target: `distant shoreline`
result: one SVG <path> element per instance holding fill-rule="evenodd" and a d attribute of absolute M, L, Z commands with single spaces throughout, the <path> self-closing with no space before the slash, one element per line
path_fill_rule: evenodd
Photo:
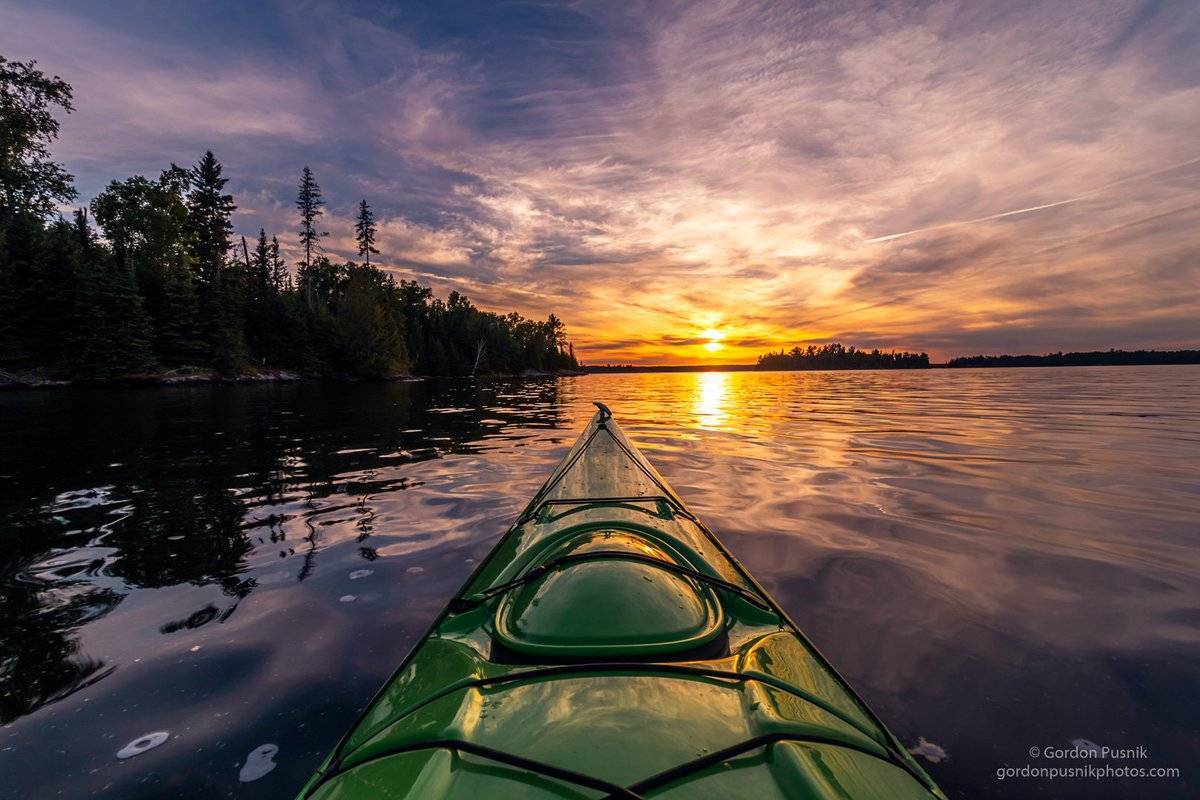
<path fill-rule="evenodd" d="M 1143 363 L 1083 364 L 1043 364 L 954 366 L 949 364 L 932 364 L 924 368 L 865 368 L 783 369 L 760 369 L 752 365 L 695 366 L 689 365 L 642 366 L 624 369 L 593 369 L 581 366 L 578 374 L 678 373 L 717 373 L 740 372 L 777 373 L 802 372 L 904 372 L 938 370 L 1047 368 L 1056 367 L 1104 367 L 1127 366 L 1182 366 L 1200 363 L 1200 362 Z"/>
<path fill-rule="evenodd" d="M 596 366 L 580 365 L 579 370 L 586 374 L 627 373 L 650 372 L 660 373 L 683 372 L 726 372 L 763 371 L 753 364 L 729 364 L 717 365 L 697 364 L 695 365 L 600 365 Z"/>
<path fill-rule="evenodd" d="M 835 365 L 791 368 L 778 368 L 764 367 L 756 364 L 688 365 L 580 365 L 580 371 L 587 373 L 652 373 L 717 372 L 870 371 L 890 371 L 899 370 L 1049 367 L 1120 366 L 1146 366 L 1200 364 L 1200 350 L 1180 350 L 1162 351 L 1150 350 L 1128 351 L 1111 350 L 1031 355 L 970 356 L 954 358 L 947 362 L 913 366 L 898 365 L 889 367 L 839 366 Z"/>
<path fill-rule="evenodd" d="M 1200 361 L 1188 362 L 1157 363 L 1065 364 L 978 365 L 957 366 L 944 363 L 934 364 L 921 368 L 833 368 L 811 369 L 760 369 L 753 365 L 722 365 L 718 366 L 690 365 L 639 366 L 632 368 L 619 368 L 592 369 L 585 366 L 580 367 L 579 374 L 669 373 L 757 372 L 762 373 L 813 372 L 915 372 L 933 370 L 1004 369 L 1064 367 L 1156 366 L 1178 366 L 1200 364 Z"/>

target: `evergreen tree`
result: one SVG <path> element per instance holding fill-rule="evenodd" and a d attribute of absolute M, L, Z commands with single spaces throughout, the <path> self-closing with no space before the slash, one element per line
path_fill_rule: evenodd
<path fill-rule="evenodd" d="M 250 261 L 252 291 L 250 297 L 252 303 L 262 301 L 278 290 L 274 281 L 271 247 L 266 236 L 265 229 L 261 228 L 254 253 Z"/>
<path fill-rule="evenodd" d="M 286 265 L 281 256 L 280 249 L 277 237 L 273 236 L 270 247 L 270 255 L 272 282 L 278 292 L 290 291 L 292 287 L 291 282 L 291 277 Z"/>
<path fill-rule="evenodd" d="M 162 364 L 174 367 L 202 365 L 208 360 L 208 346 L 202 334 L 198 313 L 199 306 L 196 279 L 187 264 L 187 256 L 181 253 L 176 262 L 165 269 L 163 273 L 160 315 L 156 328 L 155 349 Z"/>
<path fill-rule="evenodd" d="M 87 346 L 91 335 L 87 325 L 93 310 L 91 292 L 90 270 L 86 266 L 97 243 L 89 223 L 87 207 L 75 209 L 70 232 L 74 252 L 73 265 L 73 279 L 69 294 L 72 316 L 71 321 L 59 336 L 63 342 L 63 356 L 57 370 L 65 377 L 75 377 L 79 361 L 79 355 Z"/>
<path fill-rule="evenodd" d="M 74 321 L 74 285 L 78 278 L 78 245 L 73 226 L 61 218 L 47 227 L 33 215 L 19 214 L 8 227 L 6 279 L 0 289 L 4 300 L 0 320 L 0 366 L 19 369 L 56 368 L 65 354 L 64 339 Z"/>
<path fill-rule="evenodd" d="M 320 252 L 320 239 L 328 233 L 319 231 L 317 223 L 323 212 L 324 203 L 319 185 L 317 184 L 310 168 L 306 165 L 302 171 L 302 177 L 299 185 L 296 206 L 301 215 L 300 242 L 304 250 L 304 259 L 299 280 L 305 291 L 306 299 L 311 308 L 313 303 L 312 282 L 308 274 L 312 267 L 314 252 Z"/>
<path fill-rule="evenodd" d="M 380 253 L 374 246 L 376 238 L 377 228 L 374 220 L 374 216 L 366 200 L 362 198 L 360 202 L 357 220 L 355 226 L 355 237 L 358 247 L 358 255 L 364 258 L 366 265 L 370 267 L 370 255 Z"/>
<path fill-rule="evenodd" d="M 231 247 L 231 236 L 233 229 L 231 218 L 232 212 L 237 208 L 231 195 L 223 193 L 229 179 L 222 177 L 222 167 L 211 151 L 207 151 L 200 161 L 190 170 L 191 188 L 188 200 L 189 219 L 193 233 L 192 249 L 202 284 L 209 286 L 218 284 L 226 256 Z"/>
<path fill-rule="evenodd" d="M 265 229 L 261 229 L 256 246 L 249 260 L 251 276 L 249 283 L 250 289 L 246 306 L 245 331 L 251 356 L 259 364 L 291 365 L 289 351 L 294 325 L 286 306 L 287 300 L 281 295 L 285 289 L 286 269 L 279 260 L 276 242 L 268 242 Z"/>
<path fill-rule="evenodd" d="M 222 371 L 236 369 L 244 356 L 244 343 L 240 322 L 240 287 L 235 274 L 232 281 L 223 280 L 227 265 L 227 255 L 231 247 L 232 222 L 231 215 L 236 208 L 231 195 L 223 193 L 228 180 L 222 176 L 222 167 L 211 151 L 207 151 L 200 161 L 190 170 L 191 190 L 187 198 L 192 238 L 192 251 L 199 278 L 200 317 L 208 347 L 208 362 Z"/>
<path fill-rule="evenodd" d="M 85 231 L 85 243 L 81 253 L 80 286 L 76 297 L 78 318 L 81 324 L 79 332 L 79 346 L 71 354 L 71 370 L 74 375 L 87 378 L 110 378 L 149 370 L 155 366 L 151 340 L 150 324 L 143 310 L 134 275 L 131 269 L 119 266 L 109 249 L 97 246 L 89 232 Z"/>
<path fill-rule="evenodd" d="M 39 218 L 29 213 L 17 213 L 8 219 L 0 232 L 0 327 L 0 368 L 24 369 L 47 365 L 40 361 L 38 332 L 30 326 L 39 312 L 38 302 L 45 278 L 40 262 L 43 225 Z"/>
<path fill-rule="evenodd" d="M 49 365 L 57 371 L 68 354 L 65 345 L 65 334 L 75 325 L 74 284 L 78 281 L 80 265 L 80 251 L 75 227 L 60 217 L 44 233 L 41 251 L 37 260 L 37 277 L 24 304 L 30 311 L 26 324 L 39 363 Z"/>
<path fill-rule="evenodd" d="M 340 293 L 335 317 L 340 355 L 346 367 L 354 373 L 381 376 L 402 372 L 408 365 L 401 325 L 389 306 L 389 292 L 394 286 L 391 278 L 378 270 L 367 266 L 350 267 Z"/>

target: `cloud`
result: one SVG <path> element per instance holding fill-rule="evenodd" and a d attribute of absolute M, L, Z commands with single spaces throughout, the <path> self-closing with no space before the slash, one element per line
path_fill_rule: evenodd
<path fill-rule="evenodd" d="M 0 42 L 9 58 L 38 58 L 44 68 L 63 76 L 74 88 L 76 112 L 63 120 L 63 133 L 54 153 L 73 167 L 82 166 L 92 184 L 84 189 L 95 191 L 96 181 L 122 177 L 121 169 L 152 173 L 166 166 L 165 161 L 195 159 L 214 141 L 239 142 L 239 149 L 254 150 L 290 142 L 308 142 L 319 137 L 321 117 L 307 112 L 313 100 L 312 86 L 284 67 L 245 57 L 214 63 L 186 50 L 174 54 L 171 43 L 134 37 L 120 31 L 98 29 L 68 14 L 43 7 L 4 5 L 5 31 Z"/>
<path fill-rule="evenodd" d="M 702 2 L 512 6 L 464 3 L 418 9 L 313 2 L 298 9 L 251 12 L 234 3 L 226 21 L 115 7 L 102 16 L 90 5 L 7 7 L 0 45 L 12 57 L 35 57 L 76 85 L 81 109 L 65 128 L 60 153 L 90 192 L 112 177 L 192 158 L 210 146 L 226 161 L 240 205 L 239 228 L 290 232 L 291 199 L 300 165 L 313 166 L 330 202 L 328 249 L 349 254 L 352 206 L 366 196 L 379 213 L 384 263 L 399 275 L 466 292 L 484 306 L 563 316 L 583 357 L 599 361 L 681 361 L 713 357 L 699 343 L 709 327 L 726 331 L 720 361 L 747 360 L 767 348 L 828 339 L 929 351 L 937 358 L 983 348 L 1197 343 L 1182 320 L 1199 302 L 1179 282 L 1193 277 L 1200 238 L 1194 204 L 1200 184 L 1200 152 L 1192 134 L 1200 121 L 1200 10 L 1188 2 L 1129 8 L 1100 3 L 803 4 Z"/>

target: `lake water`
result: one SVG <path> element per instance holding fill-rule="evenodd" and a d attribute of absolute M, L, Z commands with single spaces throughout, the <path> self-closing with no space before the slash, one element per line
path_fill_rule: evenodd
<path fill-rule="evenodd" d="M 566 451 L 600 399 L 608 403 L 629 435 L 763 583 L 903 741 L 949 757 L 927 767 L 953 798 L 1185 797 L 1200 792 L 1200 367 L 1176 367 L 870 372 L 597 375 L 546 381 L 280 385 L 9 393 L 0 403 L 0 797 L 291 797 Z M 1182 778 L 997 779 L 998 768 L 1084 764 L 1180 768 Z M 1081 762 L 1030 757 L 1030 747 L 1066 748 L 1081 738 L 1107 747 L 1146 747 L 1146 760 Z M 167 731 L 167 741 L 130 759 L 116 755 L 139 736 Z M 279 751 L 249 765 L 248 755 L 267 743 Z"/>

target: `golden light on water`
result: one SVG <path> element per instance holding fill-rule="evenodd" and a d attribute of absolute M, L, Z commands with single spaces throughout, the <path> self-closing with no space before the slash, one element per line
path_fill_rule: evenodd
<path fill-rule="evenodd" d="M 697 387 L 694 405 L 694 412 L 698 419 L 698 423 L 701 428 L 722 428 L 728 414 L 726 406 L 729 390 L 730 372 L 706 372 L 697 374 Z"/>

